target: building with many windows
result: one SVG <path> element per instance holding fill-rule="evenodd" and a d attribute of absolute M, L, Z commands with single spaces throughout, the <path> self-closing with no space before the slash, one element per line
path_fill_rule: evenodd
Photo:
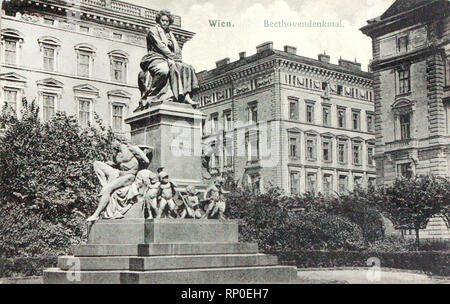
<path fill-rule="evenodd" d="M 200 102 L 200 108 L 208 117 L 203 126 L 204 155 L 209 156 L 209 174 L 229 174 L 235 179 L 260 191 L 269 186 L 278 186 L 293 194 L 306 191 L 328 193 L 341 193 L 354 188 L 356 184 L 366 185 L 375 182 L 375 164 L 372 158 L 375 146 L 374 129 L 375 125 L 372 83 L 372 75 L 361 70 L 361 63 L 340 59 L 338 64 L 332 64 L 328 55 L 320 54 L 317 60 L 296 55 L 296 47 L 285 46 L 283 51 L 273 49 L 272 41 L 256 46 L 256 54 L 247 57 L 245 53 L 239 53 L 239 60 L 232 62 L 228 58 L 218 61 L 215 69 L 198 73 L 201 88 L 194 98 Z"/>
<path fill-rule="evenodd" d="M 371 67 L 374 77 L 376 151 L 374 157 L 376 161 L 377 183 L 387 184 L 402 176 L 407 177 L 429 174 L 450 178 L 450 2 L 446 0 L 397 0 L 380 16 L 369 21 L 360 31 L 372 38 L 373 60 Z M 439 219 L 433 219 L 421 236 L 450 238 L 450 232 Z"/>
<path fill-rule="evenodd" d="M 450 173 L 450 67 L 450 4 L 447 0 L 424 1 L 412 1 L 398 0 L 383 15 L 368 22 L 361 30 L 373 40 L 373 61 L 371 65 L 374 75 L 376 150 L 375 156 L 377 167 L 377 180 L 380 184 L 392 182 L 395 178 L 401 176 L 408 177 L 414 174 L 432 174 L 449 177 Z"/>
<path fill-rule="evenodd" d="M 0 53 L 0 106 L 6 104 L 20 116 L 21 98 L 35 99 L 39 103 L 42 120 L 48 120 L 56 111 L 64 111 L 69 115 L 75 115 L 81 125 L 95 124 L 94 113 L 98 114 L 105 126 L 111 126 L 116 132 L 129 139 L 129 127 L 123 121 L 137 105 L 140 95 L 137 85 L 137 77 L 142 56 L 146 54 L 146 31 L 154 24 L 157 11 L 115 0 L 90 0 L 70 1 L 40 0 L 11 0 L 5 2 L 1 12 Z M 181 20 L 179 16 L 174 16 L 173 31 L 181 46 L 192 37 L 193 33 L 181 29 Z"/>

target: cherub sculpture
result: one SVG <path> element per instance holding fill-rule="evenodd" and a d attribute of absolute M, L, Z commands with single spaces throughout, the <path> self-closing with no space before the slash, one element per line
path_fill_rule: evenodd
<path fill-rule="evenodd" d="M 186 187 L 186 192 L 187 196 L 186 197 L 182 196 L 182 198 L 184 205 L 180 206 L 182 210 L 180 214 L 180 218 L 191 218 L 198 219 L 202 218 L 202 210 L 201 210 L 199 198 L 197 196 L 198 192 L 195 188 L 195 187 L 190 185 Z"/>
<path fill-rule="evenodd" d="M 160 189 L 160 183 L 158 175 L 156 173 L 152 172 L 150 176 L 150 182 L 146 191 L 144 199 L 145 199 L 145 207 L 147 208 L 148 214 L 148 218 L 152 218 L 157 216 L 158 204 L 158 196 Z"/>
<path fill-rule="evenodd" d="M 178 217 L 177 206 L 174 199 L 177 193 L 176 189 L 176 185 L 170 180 L 168 174 L 163 171 L 159 171 L 159 179 L 160 183 L 158 197 L 159 201 L 159 205 L 156 211 L 156 218 L 160 218 L 162 217 L 166 207 L 169 209 L 167 213 L 169 218 L 174 218 Z"/>
<path fill-rule="evenodd" d="M 206 190 L 204 199 L 205 198 L 204 202 L 208 203 L 207 207 L 206 212 L 202 218 L 217 218 L 222 220 L 226 219 L 224 214 L 226 207 L 225 199 L 224 194 L 228 194 L 230 192 L 223 189 L 223 185 L 225 181 L 222 177 L 217 177 L 214 181 L 212 185 Z"/>

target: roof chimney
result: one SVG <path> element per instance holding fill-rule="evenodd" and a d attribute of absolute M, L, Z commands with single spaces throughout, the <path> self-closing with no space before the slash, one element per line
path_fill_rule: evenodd
<path fill-rule="evenodd" d="M 240 52 L 239 55 L 239 59 L 244 59 L 246 56 L 246 52 Z"/>
<path fill-rule="evenodd" d="M 266 42 L 257 46 L 256 47 L 257 53 L 264 52 L 262 51 L 269 50 L 273 50 L 273 42 L 269 41 L 271 42 Z"/>
<path fill-rule="evenodd" d="M 355 58 L 355 60 L 354 62 L 340 58 L 339 61 L 339 66 L 352 70 L 361 71 L 361 63 L 358 63 Z"/>
<path fill-rule="evenodd" d="M 230 58 L 227 57 L 227 58 L 222 59 L 216 62 L 216 67 L 220 67 L 226 65 L 230 63 Z"/>
<path fill-rule="evenodd" d="M 296 55 L 297 51 L 297 48 L 292 46 L 287 45 L 285 46 L 284 47 L 284 52 L 291 54 L 292 54 Z"/>
<path fill-rule="evenodd" d="M 322 62 L 329 63 L 330 63 L 330 56 L 328 55 L 324 52 L 325 53 L 319 54 L 318 55 L 318 60 Z"/>

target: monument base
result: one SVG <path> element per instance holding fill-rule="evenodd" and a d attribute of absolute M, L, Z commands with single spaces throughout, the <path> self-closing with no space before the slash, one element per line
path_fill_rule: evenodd
<path fill-rule="evenodd" d="M 97 284 L 102 283 L 113 284 L 178 283 L 261 283 L 292 282 L 296 277 L 296 268 L 291 266 L 277 266 L 278 260 L 275 256 L 258 253 L 258 246 L 254 243 L 238 243 L 238 225 L 236 221 L 202 220 L 178 219 L 156 219 L 152 220 L 136 219 L 123 219 L 121 220 L 100 220 L 93 225 L 88 244 L 79 246 L 75 252 L 75 256 L 62 256 L 58 258 L 58 268 L 44 269 L 44 284 Z"/>

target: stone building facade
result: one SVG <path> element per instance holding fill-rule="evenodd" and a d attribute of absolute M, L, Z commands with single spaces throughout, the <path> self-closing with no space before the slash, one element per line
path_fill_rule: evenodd
<path fill-rule="evenodd" d="M 371 66 L 374 76 L 376 156 L 377 184 L 389 184 L 399 177 L 430 174 L 450 178 L 450 172 L 450 3 L 446 0 L 420 0 L 416 1 L 406 0 L 397 0 L 380 16 L 369 21 L 360 31 L 372 38 L 373 58 Z M 435 217 L 421 233 L 422 238 L 450 238 L 450 232 L 443 220 Z M 410 229 L 406 234 L 414 234 Z"/>
<path fill-rule="evenodd" d="M 381 184 L 392 182 L 396 177 L 417 174 L 431 174 L 448 177 L 450 172 L 450 78 L 449 74 L 450 50 L 450 2 L 444 1 L 397 1 L 381 16 L 368 22 L 361 30 L 373 40 L 373 61 L 371 65 L 374 75 L 375 115 L 377 182 Z"/>
<path fill-rule="evenodd" d="M 316 60 L 297 55 L 295 47 L 285 46 L 283 51 L 273 49 L 273 42 L 267 42 L 256 47 L 256 54 L 247 57 L 245 53 L 239 53 L 239 60 L 232 62 L 228 58 L 218 61 L 215 69 L 199 72 L 200 90 L 194 97 L 200 104 L 200 108 L 208 117 L 203 126 L 203 142 L 205 155 L 209 157 L 209 174 L 205 175 L 230 174 L 234 179 L 259 191 L 271 186 L 277 186 L 292 194 L 309 191 L 331 194 L 353 189 L 357 183 L 364 185 L 375 182 L 375 164 L 371 157 L 374 152 L 374 110 L 372 84 L 372 75 L 361 70 L 361 63 L 340 59 L 338 65 L 330 63 L 330 56 L 321 53 Z"/>
<path fill-rule="evenodd" d="M 75 115 L 83 126 L 89 122 L 95 125 L 94 113 L 98 114 L 106 127 L 110 126 L 118 133 L 129 139 L 129 126 L 124 123 L 124 119 L 137 107 L 140 95 L 137 85 L 137 76 L 140 70 L 139 64 L 142 56 L 146 54 L 146 31 L 154 24 L 157 11 L 119 1 L 106 0 L 55 1 L 49 0 L 11 0 L 4 3 L 1 14 L 0 67 L 0 107 L 6 103 L 20 114 L 22 96 L 37 101 L 40 107 L 41 118 L 45 120 L 58 111 L 64 111 L 69 115 Z M 193 36 L 192 32 L 181 29 L 181 20 L 179 16 L 174 16 L 173 31 L 181 46 Z"/>

